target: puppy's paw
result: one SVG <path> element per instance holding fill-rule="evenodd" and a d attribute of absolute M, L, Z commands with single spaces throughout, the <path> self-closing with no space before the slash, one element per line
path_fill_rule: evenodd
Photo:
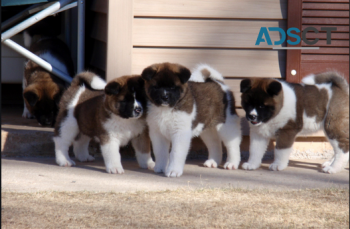
<path fill-rule="evenodd" d="M 269 167 L 270 170 L 273 171 L 281 171 L 285 169 L 286 167 L 287 169 L 288 163 L 283 163 L 285 164 L 279 163 L 274 163 L 276 162 L 272 163 Z"/>
<path fill-rule="evenodd" d="M 154 170 L 155 166 L 155 162 L 151 159 L 147 164 L 147 168 L 150 170 Z"/>
<path fill-rule="evenodd" d="M 176 177 L 180 177 L 183 173 L 183 167 L 177 166 L 179 167 L 173 166 L 170 165 L 167 169 L 165 173 L 166 176 L 168 177 L 172 177 L 172 178 Z"/>
<path fill-rule="evenodd" d="M 122 166 L 120 165 L 118 166 L 110 166 L 106 167 L 106 169 L 107 173 L 114 174 L 124 174 L 124 170 Z"/>
<path fill-rule="evenodd" d="M 243 162 L 242 168 L 246 170 L 254 170 L 260 167 L 260 164 L 256 164 L 245 162 L 244 164 Z"/>
<path fill-rule="evenodd" d="M 156 160 L 154 168 L 154 172 L 159 173 L 165 173 L 166 169 L 163 163 L 159 163 L 158 161 L 158 164 Z"/>
<path fill-rule="evenodd" d="M 326 173 L 333 174 L 339 172 L 343 169 L 341 168 L 336 168 L 330 165 L 327 166 L 326 166 L 321 170 L 324 170 L 322 171 Z"/>
<path fill-rule="evenodd" d="M 323 168 L 327 167 L 331 165 L 333 161 L 333 159 L 328 161 L 327 161 L 322 164 L 322 168 Z"/>
<path fill-rule="evenodd" d="M 68 158 L 69 159 L 65 158 L 56 158 L 56 162 L 59 166 L 66 167 L 70 167 L 75 165 L 75 162 L 72 160 Z"/>
<path fill-rule="evenodd" d="M 206 167 L 211 168 L 217 168 L 218 165 L 217 164 L 215 161 L 216 160 L 211 159 L 208 159 L 208 161 L 207 159 L 203 165 Z"/>
<path fill-rule="evenodd" d="M 34 118 L 34 114 L 33 116 L 29 111 L 30 110 L 24 109 L 22 115 L 23 118 L 32 119 Z"/>
<path fill-rule="evenodd" d="M 82 155 L 74 156 L 81 162 L 87 162 L 94 161 L 95 159 L 94 157 L 88 154 L 89 155 Z"/>
<path fill-rule="evenodd" d="M 237 162 L 226 162 L 224 165 L 224 169 L 230 170 L 234 170 L 238 169 L 239 165 L 239 161 Z"/>
<path fill-rule="evenodd" d="M 155 166 L 155 162 L 151 159 L 153 158 L 150 158 L 146 161 L 139 161 L 138 164 L 139 162 L 139 167 L 145 169 L 153 170 Z"/>

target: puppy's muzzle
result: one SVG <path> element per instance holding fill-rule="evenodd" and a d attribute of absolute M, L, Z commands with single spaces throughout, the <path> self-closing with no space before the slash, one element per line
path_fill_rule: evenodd
<path fill-rule="evenodd" d="M 140 115 L 142 112 L 142 108 L 141 107 L 137 107 L 134 109 L 134 112 L 136 115 Z"/>
<path fill-rule="evenodd" d="M 161 98 L 164 102 L 168 102 L 169 100 L 169 96 L 167 94 L 163 94 L 161 97 Z"/>
<path fill-rule="evenodd" d="M 257 121 L 258 118 L 257 115 L 253 115 L 249 114 L 247 116 L 247 120 L 250 121 Z"/>

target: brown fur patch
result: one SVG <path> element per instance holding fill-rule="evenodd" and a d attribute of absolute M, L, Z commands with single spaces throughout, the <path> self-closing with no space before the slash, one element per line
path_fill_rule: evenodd
<path fill-rule="evenodd" d="M 193 111 L 193 105 L 196 104 L 196 117 L 192 124 L 192 128 L 195 128 L 199 123 L 203 123 L 205 128 L 209 128 L 214 127 L 220 123 L 224 123 L 226 119 L 226 109 L 228 105 L 230 108 L 231 114 L 236 114 L 234 103 L 234 98 L 232 92 L 229 92 L 230 101 L 227 100 L 226 93 L 223 91 L 218 83 L 211 80 L 203 83 L 193 82 L 190 81 L 182 84 L 178 77 L 171 77 L 167 72 L 179 74 L 185 67 L 178 64 L 165 63 L 161 64 L 155 64 L 150 66 L 150 68 L 156 71 L 156 75 L 151 79 L 145 81 L 146 94 L 152 102 L 152 99 L 148 92 L 148 88 L 156 84 L 160 77 L 165 78 L 172 81 L 173 84 L 180 87 L 182 92 L 174 108 L 176 110 L 183 111 L 189 114 Z M 210 72 L 205 69 L 201 73 L 206 77 L 210 77 Z"/>

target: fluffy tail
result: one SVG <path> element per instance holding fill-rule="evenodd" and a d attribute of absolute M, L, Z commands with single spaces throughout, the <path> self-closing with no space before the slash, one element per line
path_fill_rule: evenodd
<path fill-rule="evenodd" d="M 90 88 L 96 90 L 104 90 L 105 86 L 106 86 L 106 82 L 101 78 L 95 74 L 91 72 L 82 72 L 75 76 L 73 80 L 72 81 L 71 86 L 79 86 L 84 85 L 88 88 Z"/>
<path fill-rule="evenodd" d="M 204 82 L 209 78 L 213 80 L 222 82 L 223 84 L 224 79 L 221 73 L 220 73 L 216 70 L 210 66 L 206 64 L 200 64 L 193 70 L 190 78 L 189 81 L 196 82 Z"/>
<path fill-rule="evenodd" d="M 349 94 L 349 86 L 346 80 L 341 75 L 336 72 L 324 72 L 326 73 L 322 73 L 315 75 L 310 75 L 302 79 L 302 83 L 310 85 L 321 84 L 328 84 L 332 83 L 335 86 L 339 88 L 348 94 Z"/>

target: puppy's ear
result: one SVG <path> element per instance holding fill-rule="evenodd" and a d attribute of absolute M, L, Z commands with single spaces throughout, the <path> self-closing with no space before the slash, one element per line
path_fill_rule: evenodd
<path fill-rule="evenodd" d="M 251 86 L 251 80 L 249 79 L 245 79 L 241 81 L 240 86 L 240 92 L 243 93 L 249 90 L 250 90 Z"/>
<path fill-rule="evenodd" d="M 33 107 L 38 102 L 39 98 L 37 94 L 32 91 L 28 91 L 23 94 L 24 99 L 28 102 L 29 105 Z"/>
<path fill-rule="evenodd" d="M 151 66 L 150 66 L 144 69 L 141 75 L 141 76 L 144 80 L 148 81 L 152 79 L 156 73 L 158 68 L 157 65 L 153 65 Z"/>
<path fill-rule="evenodd" d="M 282 90 L 282 86 L 280 82 L 276 81 L 272 81 L 274 82 L 270 83 L 267 89 L 267 93 L 271 96 L 273 96 L 278 95 L 281 90 Z"/>
<path fill-rule="evenodd" d="M 119 93 L 120 89 L 120 84 L 116 82 L 111 82 L 107 84 L 105 88 L 105 93 L 108 95 L 117 95 Z"/>
<path fill-rule="evenodd" d="M 191 75 L 191 74 L 190 70 L 184 67 L 181 67 L 180 70 L 181 71 L 177 74 L 182 84 L 186 83 L 189 79 Z"/>

